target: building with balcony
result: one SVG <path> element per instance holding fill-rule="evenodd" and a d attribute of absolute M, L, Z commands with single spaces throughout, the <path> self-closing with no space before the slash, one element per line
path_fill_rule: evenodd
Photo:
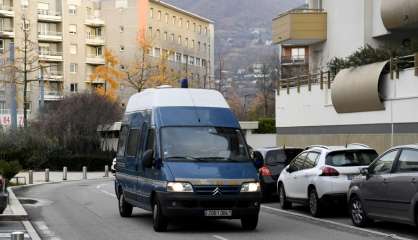
<path fill-rule="evenodd" d="M 41 71 L 29 73 L 29 79 L 40 79 L 40 81 L 33 81 L 28 85 L 31 92 L 26 105 L 35 117 L 41 98 L 47 104 L 52 101 L 61 100 L 64 96 L 79 92 L 89 91 L 93 88 L 102 86 L 106 83 L 99 79 L 92 81 L 89 77 L 96 67 L 105 64 L 104 52 L 108 48 L 120 61 L 120 69 L 125 70 L 136 61 L 138 54 L 138 38 L 140 30 L 145 30 L 152 36 L 152 58 L 157 61 L 163 53 L 169 50 L 177 54 L 170 57 L 170 65 L 174 68 L 181 70 L 184 74 L 183 78 L 188 77 L 192 82 L 194 87 L 199 87 L 213 78 L 214 40 L 214 29 L 213 22 L 205 18 L 163 2 L 154 0 L 109 0 L 105 1 L 87 0 L 68 1 L 64 0 L 29 0 L 25 1 L 4 0 L 0 2 L 0 54 L 5 54 L 2 59 L 6 59 L 10 54 L 9 49 L 13 46 L 23 46 L 25 37 L 22 30 L 23 19 L 26 19 L 26 27 L 29 31 L 27 36 L 31 46 L 31 59 L 37 59 Z M 9 86 L 2 87 L 0 83 L 0 90 L 3 89 L 0 102 L 1 112 L 9 114 L 10 103 Z M 126 101 L 136 91 L 122 83 L 120 94 L 122 102 Z M 22 57 L 18 51 L 14 51 L 16 59 Z M 181 44 L 177 43 L 178 36 L 185 40 Z M 44 86 L 42 92 L 40 85 L 42 79 Z M 23 108 L 23 104 L 19 102 L 19 109 Z M 18 95 L 22 92 L 19 86 Z"/>
<path fill-rule="evenodd" d="M 414 0 L 395 1 L 391 0 L 373 0 L 369 1 L 357 0 L 346 1 L 332 0 L 308 0 L 304 6 L 279 15 L 273 22 L 273 40 L 281 51 L 281 62 L 282 78 L 277 91 L 276 100 L 276 121 L 278 136 L 278 144 L 301 146 L 316 144 L 332 145 L 342 145 L 354 142 L 362 142 L 382 151 L 393 145 L 413 143 L 418 142 L 418 115 L 412 110 L 418 107 L 418 92 L 417 88 L 418 70 L 418 45 L 418 1 Z M 334 57 L 343 58 L 368 45 L 377 48 L 391 49 L 409 53 L 402 57 L 389 59 L 385 61 L 334 72 L 329 71 L 328 64 Z M 298 71 L 289 71 L 288 67 L 293 69 L 305 65 L 304 74 Z"/>

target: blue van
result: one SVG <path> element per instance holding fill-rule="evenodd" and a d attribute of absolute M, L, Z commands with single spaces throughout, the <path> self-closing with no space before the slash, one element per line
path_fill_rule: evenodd
<path fill-rule="evenodd" d="M 240 219 L 243 229 L 252 230 L 257 227 L 261 196 L 257 170 L 250 158 L 248 147 L 238 122 L 222 95 L 218 91 L 197 89 L 161 87 L 156 89 L 149 89 L 132 96 L 128 102 L 121 129 L 117 155 L 115 189 L 119 204 L 119 212 L 122 217 L 131 217 L 133 206 L 152 211 L 154 231 L 166 231 L 169 220 L 178 217 L 191 217 Z"/>

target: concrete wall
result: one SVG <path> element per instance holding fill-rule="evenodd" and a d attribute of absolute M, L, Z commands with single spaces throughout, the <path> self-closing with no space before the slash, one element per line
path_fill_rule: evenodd
<path fill-rule="evenodd" d="M 246 136 L 247 144 L 248 144 L 254 149 L 265 147 L 273 147 L 277 146 L 277 135 L 275 134 L 256 134 L 248 133 Z"/>
<path fill-rule="evenodd" d="M 331 90 L 327 89 L 321 90 L 318 85 L 314 85 L 310 93 L 307 86 L 302 86 L 299 95 L 295 89 L 291 89 L 290 94 L 283 91 L 276 98 L 276 125 L 278 129 L 278 144 L 301 146 L 316 144 L 344 144 L 352 142 L 361 142 L 372 146 L 382 151 L 392 145 L 412 143 L 418 143 L 418 111 L 416 111 L 418 104 L 418 77 L 414 75 L 414 69 L 409 69 L 400 72 L 400 79 L 390 80 L 389 75 L 385 75 L 382 81 L 382 85 L 385 110 L 381 111 L 339 114 L 335 111 L 330 98 Z"/>

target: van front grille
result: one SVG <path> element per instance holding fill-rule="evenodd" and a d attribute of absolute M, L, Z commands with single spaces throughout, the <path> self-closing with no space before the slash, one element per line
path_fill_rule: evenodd
<path fill-rule="evenodd" d="M 219 194 L 222 195 L 236 195 L 240 193 L 241 186 L 194 186 L 194 190 L 196 194 L 201 195 L 209 196 L 214 194 L 216 188 L 219 188 Z"/>

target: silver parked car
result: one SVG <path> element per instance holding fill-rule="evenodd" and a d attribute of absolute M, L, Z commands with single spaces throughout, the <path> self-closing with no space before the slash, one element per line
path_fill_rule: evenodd
<path fill-rule="evenodd" d="M 365 227 L 374 220 L 383 220 L 404 223 L 418 226 L 418 144 L 416 145 L 409 145 L 396 147 L 387 151 L 379 157 L 367 168 L 362 170 L 362 176 L 355 179 L 351 184 L 349 192 L 349 206 L 350 214 L 353 224 L 360 227 Z"/>

